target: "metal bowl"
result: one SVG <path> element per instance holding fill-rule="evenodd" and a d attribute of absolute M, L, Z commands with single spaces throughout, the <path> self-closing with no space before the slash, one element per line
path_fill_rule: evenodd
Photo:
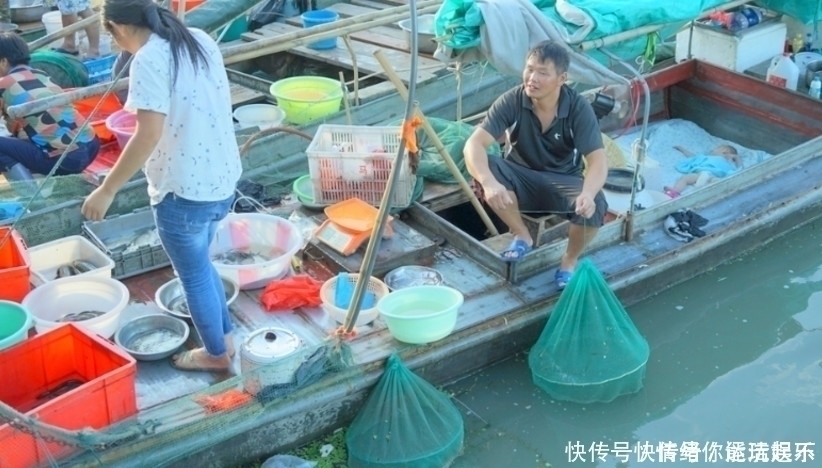
<path fill-rule="evenodd" d="M 18 23 L 28 23 L 41 21 L 42 17 L 48 10 L 43 0 L 9 0 L 10 16 L 12 21 Z"/>
<path fill-rule="evenodd" d="M 10 7 L 10 17 L 13 22 L 18 23 L 31 23 L 41 21 L 42 15 L 48 11 L 44 4 L 42 4 L 24 7 Z"/>
<path fill-rule="evenodd" d="M 437 270 L 427 267 L 414 265 L 398 267 L 386 274 L 383 280 L 386 285 L 393 291 L 413 286 L 436 285 L 441 285 L 443 282 L 443 277 Z"/>
<path fill-rule="evenodd" d="M 125 350 L 136 359 L 144 361 L 151 361 L 165 358 L 175 353 L 188 338 L 190 331 L 189 326 L 182 319 L 163 314 L 151 314 L 133 318 L 122 325 L 115 334 L 115 343 Z"/>
<path fill-rule="evenodd" d="M 178 318 L 190 319 L 190 315 L 179 278 L 174 278 L 160 287 L 156 292 L 155 297 L 155 303 L 165 312 Z M 228 278 L 222 277 L 223 287 L 225 291 L 227 304 L 230 305 L 237 297 L 239 293 L 239 289 L 238 285 Z"/>

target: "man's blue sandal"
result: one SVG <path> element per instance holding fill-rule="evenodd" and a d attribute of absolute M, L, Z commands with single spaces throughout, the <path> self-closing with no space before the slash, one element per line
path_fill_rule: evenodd
<path fill-rule="evenodd" d="M 570 281 L 572 277 L 572 272 L 564 270 L 557 269 L 555 273 L 555 283 L 558 289 L 561 290 L 565 288 Z"/>
<path fill-rule="evenodd" d="M 531 246 L 521 239 L 515 238 L 508 247 L 507 249 L 500 254 L 503 261 L 511 263 L 520 261 L 528 252 L 532 250 Z"/>

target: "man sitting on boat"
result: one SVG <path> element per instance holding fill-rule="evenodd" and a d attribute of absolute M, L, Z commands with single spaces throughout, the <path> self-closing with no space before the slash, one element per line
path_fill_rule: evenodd
<path fill-rule="evenodd" d="M 482 189 L 484 199 L 501 220 L 507 225 L 514 237 L 512 243 L 501 255 L 504 260 L 516 262 L 532 249 L 534 242 L 521 216 L 521 212 L 549 212 L 564 215 L 570 222 L 568 245 L 555 274 L 556 286 L 561 289 L 567 285 L 583 251 L 603 223 L 608 206 L 602 190 L 607 174 L 607 161 L 599 125 L 590 103 L 566 84 L 570 56 L 563 46 L 552 41 L 544 41 L 533 47 L 527 55 L 522 84 L 506 92 L 494 102 L 483 121 L 467 140 L 464 153 L 467 169 Z M 486 148 L 504 138 L 506 142 L 505 158 L 488 157 Z M 587 167 L 584 177 L 582 156 L 586 159 Z"/>

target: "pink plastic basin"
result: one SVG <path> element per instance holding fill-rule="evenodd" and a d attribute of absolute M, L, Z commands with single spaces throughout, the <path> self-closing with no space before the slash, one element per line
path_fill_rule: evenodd
<path fill-rule="evenodd" d="M 136 115 L 125 110 L 120 110 L 113 113 L 105 119 L 105 126 L 114 134 L 121 149 L 125 147 L 126 144 L 133 134 L 136 127 Z"/>

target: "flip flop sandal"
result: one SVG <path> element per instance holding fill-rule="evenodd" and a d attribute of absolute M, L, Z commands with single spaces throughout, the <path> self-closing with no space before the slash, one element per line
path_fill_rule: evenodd
<path fill-rule="evenodd" d="M 563 270 L 558 269 L 555 273 L 554 277 L 556 286 L 559 290 L 563 290 L 571 280 L 573 273 L 569 271 Z"/>
<path fill-rule="evenodd" d="M 502 251 L 500 255 L 503 261 L 510 263 L 518 262 L 529 252 L 532 250 L 532 246 L 528 245 L 524 240 L 516 238 L 511 243 L 506 250 Z"/>
<path fill-rule="evenodd" d="M 673 199 L 681 196 L 681 193 L 673 189 L 668 188 L 664 190 L 665 195 Z"/>
<path fill-rule="evenodd" d="M 61 47 L 55 47 L 57 48 L 52 48 L 53 51 L 69 55 L 75 56 L 79 56 L 79 51 L 72 51 L 65 49 Z"/>

